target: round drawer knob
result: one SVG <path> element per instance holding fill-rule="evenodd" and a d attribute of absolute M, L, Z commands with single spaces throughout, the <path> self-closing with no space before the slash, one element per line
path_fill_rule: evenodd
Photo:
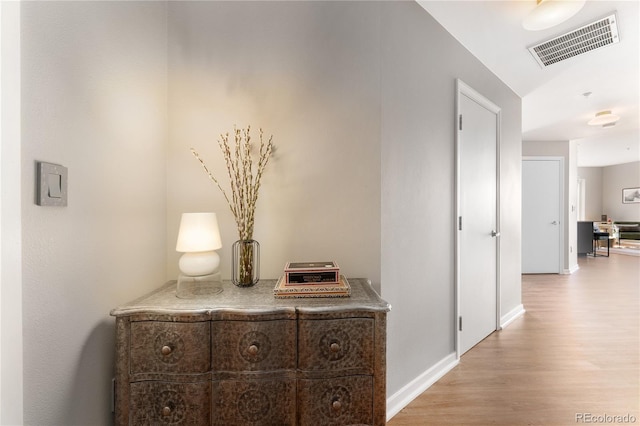
<path fill-rule="evenodd" d="M 172 348 L 168 345 L 164 345 L 161 350 L 161 353 L 166 356 L 172 353 Z"/>
<path fill-rule="evenodd" d="M 340 346 L 339 344 L 334 342 L 335 343 L 331 343 L 330 348 L 331 352 L 335 353 L 340 351 Z"/>
<path fill-rule="evenodd" d="M 336 400 L 332 402 L 332 406 L 333 410 L 337 411 L 341 409 L 342 405 L 340 401 L 338 400 Z"/>
<path fill-rule="evenodd" d="M 255 344 L 251 344 L 248 349 L 248 353 L 252 355 L 256 355 L 259 351 L 259 347 Z"/>
<path fill-rule="evenodd" d="M 167 416 L 171 415 L 171 408 L 167 406 L 165 406 L 162 410 L 162 414 L 163 416 Z"/>

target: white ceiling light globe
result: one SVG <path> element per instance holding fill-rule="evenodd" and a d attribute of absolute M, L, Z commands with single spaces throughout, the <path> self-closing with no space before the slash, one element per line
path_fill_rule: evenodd
<path fill-rule="evenodd" d="M 524 20 L 522 25 L 526 30 L 533 31 L 543 30 L 557 25 L 569 19 L 581 10 L 585 3 L 585 0 L 537 0 L 538 4 L 535 7 Z"/>

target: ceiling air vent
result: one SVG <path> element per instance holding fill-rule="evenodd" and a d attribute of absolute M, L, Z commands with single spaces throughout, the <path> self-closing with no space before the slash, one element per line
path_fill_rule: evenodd
<path fill-rule="evenodd" d="M 545 67 L 558 62 L 619 42 L 616 14 L 613 14 L 581 27 L 563 35 L 528 48 L 540 66 Z"/>

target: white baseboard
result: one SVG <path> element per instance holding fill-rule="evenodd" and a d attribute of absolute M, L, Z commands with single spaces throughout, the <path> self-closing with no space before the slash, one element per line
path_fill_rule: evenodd
<path fill-rule="evenodd" d="M 580 265 L 576 264 L 571 267 L 572 268 L 566 269 L 565 268 L 562 272 L 563 275 L 569 275 L 574 273 L 579 270 L 579 266 Z"/>
<path fill-rule="evenodd" d="M 443 359 L 406 385 L 387 399 L 387 422 L 397 414 L 412 401 L 457 365 L 459 361 L 456 357 L 455 351 Z"/>
<path fill-rule="evenodd" d="M 522 304 L 520 304 L 514 308 L 509 312 L 501 317 L 500 321 L 500 325 L 502 329 L 503 329 L 513 322 L 515 320 L 520 317 L 526 312 Z"/>

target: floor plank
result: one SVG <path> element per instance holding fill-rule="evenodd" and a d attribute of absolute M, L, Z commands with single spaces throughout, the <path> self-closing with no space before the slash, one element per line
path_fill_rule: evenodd
<path fill-rule="evenodd" d="M 461 363 L 389 421 L 388 426 L 425 425 L 561 425 L 594 423 L 595 416 L 610 416 L 596 423 L 616 424 L 617 416 L 627 416 L 627 423 L 640 424 L 640 364 L 639 359 L 640 342 L 639 317 L 640 257 L 613 254 L 609 257 L 579 257 L 579 271 L 571 275 L 524 275 L 522 282 L 522 300 L 527 312 L 504 330 L 492 334 L 461 357 Z"/>

